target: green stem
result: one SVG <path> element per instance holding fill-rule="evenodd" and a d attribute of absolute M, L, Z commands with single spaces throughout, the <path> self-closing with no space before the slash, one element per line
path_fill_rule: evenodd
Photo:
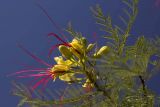
<path fill-rule="evenodd" d="M 93 83 L 98 92 L 99 91 L 103 92 L 103 95 L 107 97 L 111 102 L 114 106 L 115 104 L 115 103 L 112 99 L 111 97 L 105 89 L 105 88 L 100 87 L 94 78 L 94 75 L 91 75 L 86 69 L 86 67 L 82 60 L 81 61 L 81 62 L 83 66 L 83 70 L 86 74 L 87 78 L 92 82 L 90 83 Z M 95 73 L 95 72 L 94 71 L 94 73 Z"/>

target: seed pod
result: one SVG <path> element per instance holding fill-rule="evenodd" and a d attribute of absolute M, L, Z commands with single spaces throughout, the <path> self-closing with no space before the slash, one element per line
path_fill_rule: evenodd
<path fill-rule="evenodd" d="M 95 45 L 96 44 L 89 44 L 86 51 L 87 52 L 91 51 Z"/>
<path fill-rule="evenodd" d="M 97 53 L 94 54 L 94 57 L 99 58 L 103 55 L 108 53 L 109 51 L 109 47 L 107 46 L 102 46 Z"/>
<path fill-rule="evenodd" d="M 66 46 L 62 45 L 60 47 L 59 45 L 59 50 L 64 57 L 68 59 L 70 59 L 72 57 L 72 53 L 70 51 Z"/>

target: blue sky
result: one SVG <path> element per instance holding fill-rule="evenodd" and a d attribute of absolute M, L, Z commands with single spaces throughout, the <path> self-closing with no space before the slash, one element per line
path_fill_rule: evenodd
<path fill-rule="evenodd" d="M 36 6 L 37 1 L 46 9 L 49 14 L 62 29 L 65 28 L 67 23 L 71 21 L 73 25 L 76 30 L 82 32 L 87 38 L 92 39 L 93 32 L 97 32 L 99 34 L 98 26 L 95 24 L 95 20 L 89 8 L 90 7 L 96 4 L 100 4 L 105 12 L 110 14 L 113 18 L 115 23 L 119 23 L 118 17 L 120 14 L 123 7 L 122 3 L 118 0 L 36 0 L 38 1 L 32 0 L 0 0 L 0 69 L 1 67 L 0 82 L 1 86 L 0 91 L 0 105 L 7 107 L 16 107 L 18 99 L 10 94 L 11 87 L 12 87 L 10 82 L 14 79 L 6 76 L 8 74 L 14 72 L 22 68 L 21 64 L 32 65 L 38 65 L 33 59 L 28 56 L 16 46 L 16 43 L 19 42 L 23 44 L 26 48 L 30 50 L 34 53 L 42 58 L 42 59 L 47 60 L 47 56 L 49 45 L 46 35 L 51 32 L 59 33 L 40 9 Z M 139 13 L 135 22 L 132 30 L 132 34 L 136 37 L 140 35 L 144 35 L 147 37 L 153 37 L 160 34 L 160 7 L 155 6 L 155 0 L 147 0 L 143 1 L 140 1 L 139 6 Z M 158 85 L 160 82 L 159 75 L 157 75 L 150 83 L 153 90 L 160 94 Z M 56 44 L 58 42 L 54 38 L 52 44 Z M 57 88 L 61 86 L 56 85 Z M 54 53 L 55 55 L 58 53 Z M 20 79 L 17 80 L 21 81 Z"/>

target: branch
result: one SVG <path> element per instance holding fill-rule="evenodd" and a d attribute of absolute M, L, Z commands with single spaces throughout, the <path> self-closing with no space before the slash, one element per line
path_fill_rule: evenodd
<path fill-rule="evenodd" d="M 145 81 L 142 77 L 143 76 L 139 75 L 139 78 L 141 82 L 143 89 L 144 95 L 146 98 L 147 94 L 146 88 Z"/>

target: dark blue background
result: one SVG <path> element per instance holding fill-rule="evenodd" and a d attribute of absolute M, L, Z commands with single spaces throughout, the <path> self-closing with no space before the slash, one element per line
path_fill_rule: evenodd
<path fill-rule="evenodd" d="M 38 64 L 28 56 L 16 46 L 16 43 L 19 42 L 23 44 L 26 48 L 30 50 L 34 53 L 42 58 L 42 59 L 47 60 L 47 55 L 49 46 L 48 40 L 46 36 L 49 32 L 54 32 L 58 33 L 58 31 L 53 27 L 51 23 L 41 10 L 36 5 L 37 1 L 43 6 L 54 20 L 63 28 L 65 28 L 67 23 L 72 20 L 75 29 L 82 32 L 87 38 L 92 39 L 93 32 L 97 32 L 98 37 L 99 32 L 98 30 L 91 12 L 89 8 L 91 6 L 95 6 L 96 3 L 98 3 L 102 6 L 106 13 L 110 13 L 114 20 L 114 22 L 120 24 L 118 17 L 121 13 L 122 9 L 124 5 L 120 2 L 122 0 L 36 0 L 38 1 L 32 0 L 0 0 L 0 66 L 1 70 L 0 79 L 0 106 L 7 107 L 15 107 L 18 102 L 17 98 L 11 95 L 10 91 L 12 87 L 10 82 L 15 78 L 11 77 L 6 77 L 7 74 L 14 72 L 22 68 L 21 64 L 32 65 Z M 132 30 L 132 34 L 136 37 L 140 35 L 144 35 L 148 37 L 153 37 L 160 34 L 160 8 L 155 6 L 155 0 L 140 0 L 139 7 L 139 13 Z M 153 78 L 151 82 L 149 83 L 151 88 L 160 95 L 159 85 L 160 81 L 158 74 L 157 77 Z M 56 41 L 53 40 L 52 44 L 56 44 Z M 55 87 L 59 87 L 56 84 Z M 131 42 L 135 40 L 133 39 Z M 18 80 L 21 81 L 21 79 Z"/>

